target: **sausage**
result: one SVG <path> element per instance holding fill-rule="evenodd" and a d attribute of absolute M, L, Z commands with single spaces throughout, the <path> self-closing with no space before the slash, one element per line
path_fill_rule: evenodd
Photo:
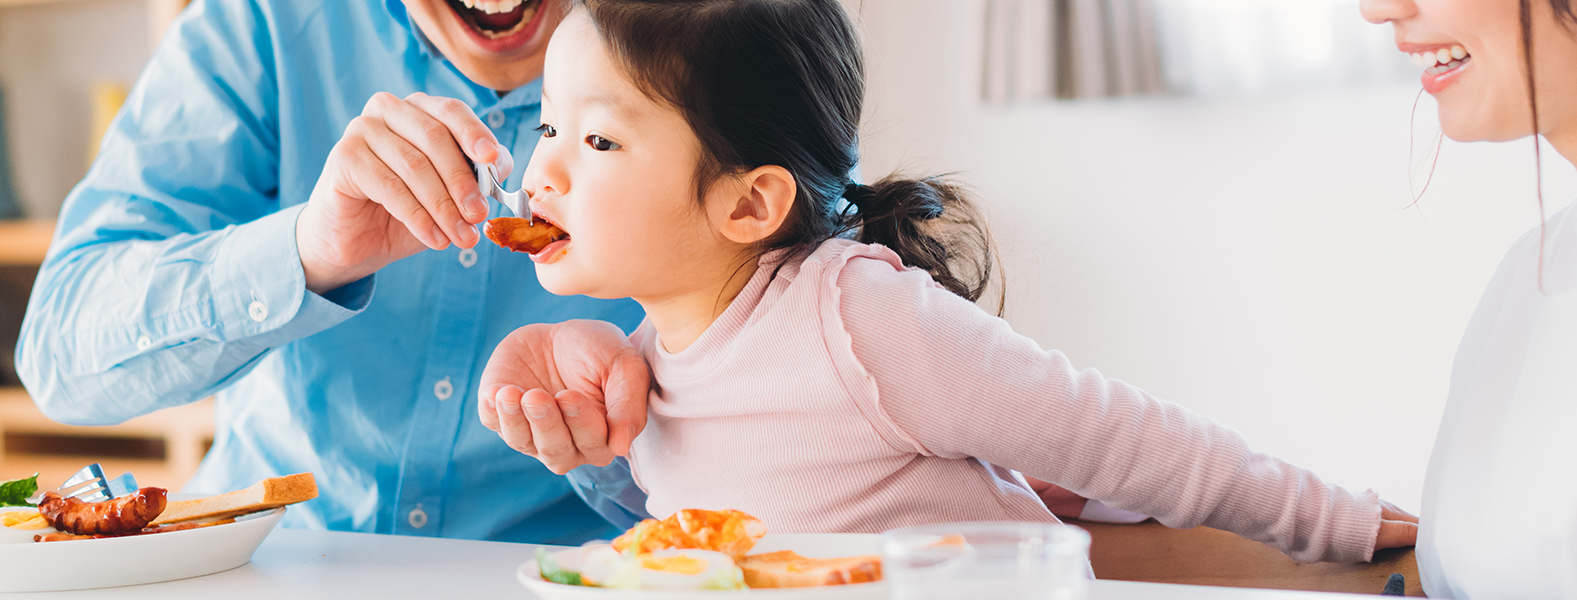
<path fill-rule="evenodd" d="M 549 244 L 570 237 L 564 230 L 539 218 L 534 222 L 524 218 L 512 217 L 499 217 L 490 220 L 484 225 L 483 232 L 495 244 L 512 251 L 533 254 L 539 253 Z"/>
<path fill-rule="evenodd" d="M 155 487 L 145 487 L 129 495 L 105 501 L 88 503 L 76 498 L 63 497 L 56 491 L 47 492 L 38 507 L 39 512 L 57 530 L 79 535 L 93 535 L 100 534 L 113 535 L 140 531 L 158 516 L 164 510 L 167 500 L 167 490 Z"/>

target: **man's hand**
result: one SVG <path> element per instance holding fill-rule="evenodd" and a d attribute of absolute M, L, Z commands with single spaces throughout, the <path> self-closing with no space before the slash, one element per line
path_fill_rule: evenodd
<path fill-rule="evenodd" d="M 1380 504 L 1382 509 L 1381 522 L 1375 544 L 1375 551 L 1389 548 L 1410 547 L 1415 545 L 1418 533 L 1419 518 L 1401 509 L 1388 501 L 1381 499 Z"/>
<path fill-rule="evenodd" d="M 458 100 L 415 93 L 403 99 L 381 92 L 370 98 L 361 115 L 352 120 L 332 150 L 306 207 L 297 221 L 296 236 L 308 289 L 321 294 L 372 274 L 388 264 L 429 248 L 442 250 L 453 243 L 469 249 L 480 240 L 475 227 L 489 213 L 466 157 L 477 163 L 497 163 L 504 174 L 513 169 L 512 159 L 466 104 Z"/>
<path fill-rule="evenodd" d="M 644 360 L 617 327 L 605 322 L 581 320 L 554 324 L 534 324 L 517 329 L 504 339 L 494 351 L 482 375 L 479 390 L 480 422 L 500 435 L 509 446 L 541 461 L 552 471 L 561 475 L 582 464 L 608 465 L 616 455 L 626 455 L 634 438 L 645 426 L 650 373 Z"/>

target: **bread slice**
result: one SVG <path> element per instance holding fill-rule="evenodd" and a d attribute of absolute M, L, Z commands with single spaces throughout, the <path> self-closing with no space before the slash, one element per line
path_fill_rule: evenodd
<path fill-rule="evenodd" d="M 775 588 L 824 586 L 879 581 L 882 577 L 880 556 L 860 556 L 825 559 L 807 558 L 789 550 L 747 556 L 737 564 L 743 572 L 745 584 L 751 588 Z"/>
<path fill-rule="evenodd" d="M 310 472 L 266 479 L 241 490 L 198 499 L 169 502 L 165 509 L 150 525 L 157 526 L 172 523 L 208 519 L 229 518 L 309 500 L 318 495 L 314 477 Z"/>

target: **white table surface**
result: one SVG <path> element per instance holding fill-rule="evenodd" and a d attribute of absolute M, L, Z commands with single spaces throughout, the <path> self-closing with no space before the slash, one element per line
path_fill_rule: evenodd
<path fill-rule="evenodd" d="M 337 532 L 278 529 L 270 534 L 247 565 L 225 572 L 190 579 L 146 585 L 52 593 L 0 594 L 0 598 L 27 596 L 53 599 L 102 598 L 129 599 L 217 598 L 227 600 L 283 598 L 341 600 L 357 598 L 398 598 L 486 600 L 501 598 L 534 599 L 533 595 L 515 580 L 514 571 L 534 554 L 534 545 Z M 1094 581 L 1090 589 L 1089 600 L 1308 600 L 1374 597 L 1370 596 L 1107 581 Z"/>

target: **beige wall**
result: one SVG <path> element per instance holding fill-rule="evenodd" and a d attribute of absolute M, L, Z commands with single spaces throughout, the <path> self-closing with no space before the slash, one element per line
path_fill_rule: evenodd
<path fill-rule="evenodd" d="M 136 78 L 149 54 L 147 6 L 142 0 L 77 0 L 43 4 L 27 4 L 0 8 L 0 83 L 6 90 L 6 114 L 13 171 L 27 216 L 52 219 L 66 195 L 86 171 L 90 141 L 91 108 L 90 91 L 96 81 L 113 81 L 130 85 Z"/>

